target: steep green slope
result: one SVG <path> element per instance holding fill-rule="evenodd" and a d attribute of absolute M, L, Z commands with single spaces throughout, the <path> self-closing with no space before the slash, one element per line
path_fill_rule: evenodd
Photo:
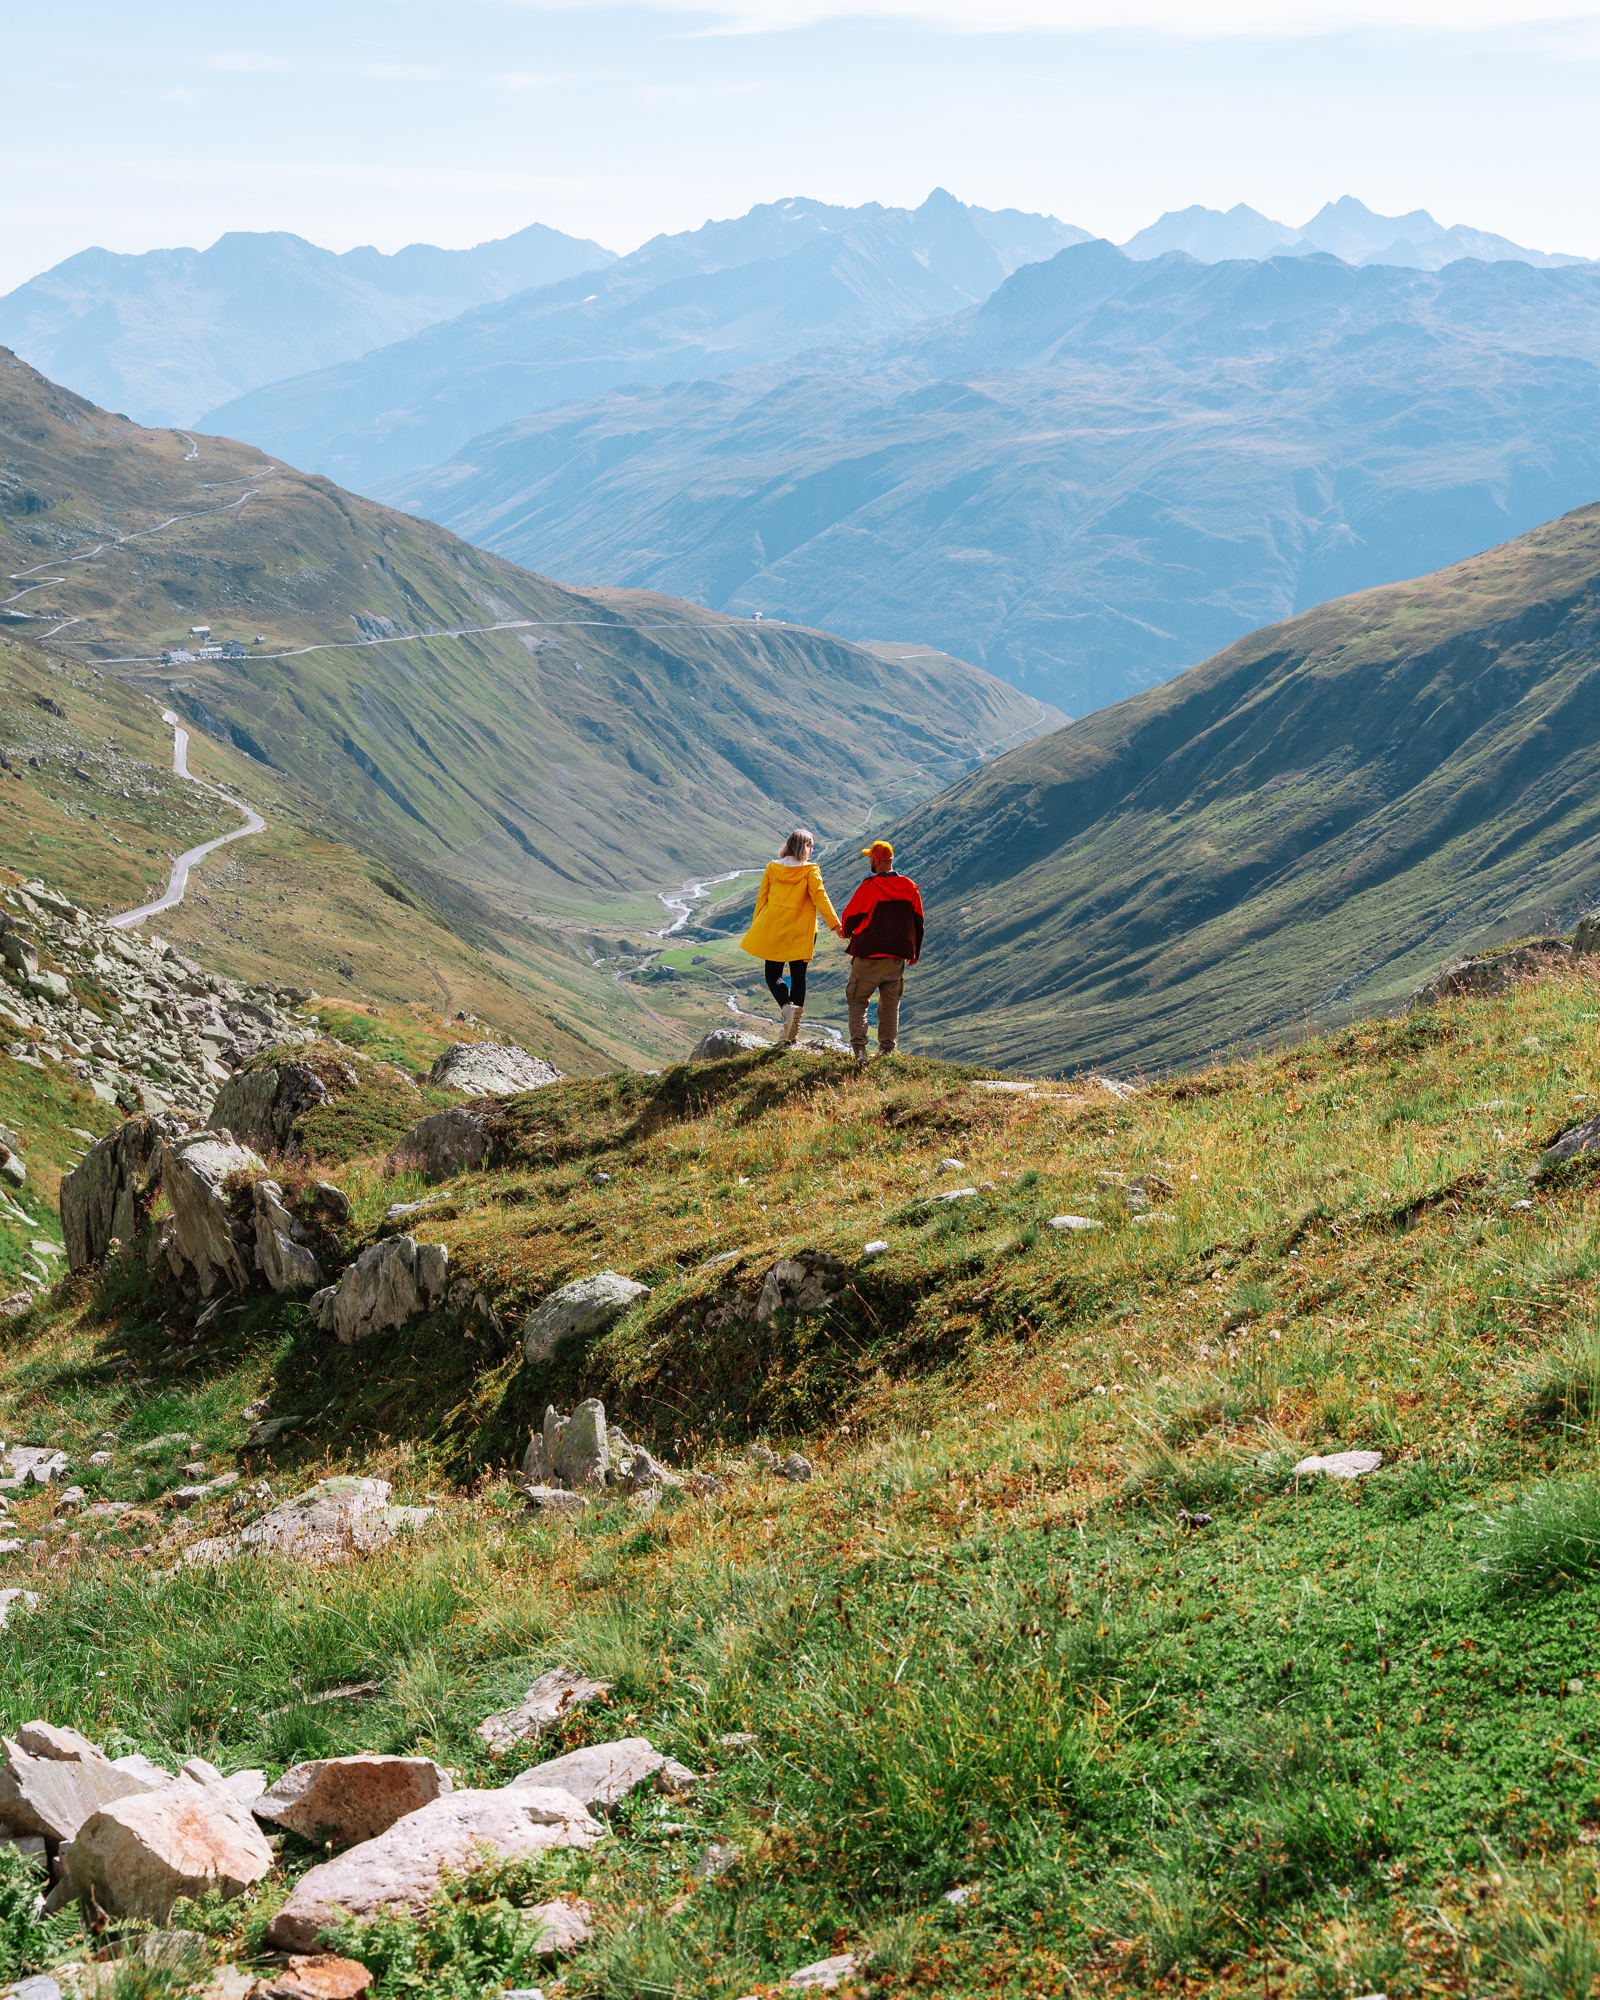
<path fill-rule="evenodd" d="M 1393 1002 L 1451 951 L 1573 917 L 1600 897 L 1600 508 L 1592 506 L 1436 575 L 1346 598 L 1250 636 L 1169 684 L 1086 718 L 977 772 L 891 829 L 900 854 L 929 901 L 929 953 L 915 977 L 909 1021 L 913 1046 L 1043 1070 L 1092 1063 L 1187 1063 L 1216 1047 Z"/>
<path fill-rule="evenodd" d="M 434 1757 L 466 1788 L 499 1787 L 553 1754 L 641 1735 L 701 1776 L 689 1797 L 645 1788 L 607 1808 L 603 1843 L 450 1882 L 424 1917 L 350 1926 L 336 1944 L 373 1970 L 372 2000 L 489 2000 L 513 1982 L 585 2000 L 779 2000 L 796 1970 L 848 1953 L 877 2000 L 1047 2000 L 1063 1994 L 1213 2000 L 1348 2000 L 1352 1994 L 1578 2000 L 1600 1960 L 1596 1896 L 1600 1487 L 1593 1472 L 1600 1264 L 1594 1153 L 1535 1180 L 1542 1143 L 1596 1107 L 1593 960 L 1498 1002 L 1466 999 L 1136 1093 L 995 1090 L 953 1065 L 775 1054 L 553 1086 L 509 1105 L 495 1162 L 443 1185 L 411 1225 L 481 1291 L 485 1309 L 444 1306 L 349 1346 L 313 1326 L 303 1300 L 254 1292 L 205 1318 L 146 1266 L 147 1227 L 110 1267 L 58 1284 L 0 1342 L 0 1429 L 62 1450 L 80 1510 L 56 1486 L 11 1492 L 5 1585 L 23 1591 L 0 1634 L 0 1729 L 42 1718 L 172 1768 L 199 1754 L 227 1773 L 360 1752 Z M 695 1482 L 685 1491 L 592 1494 L 575 1515 L 535 1509 L 517 1491 L 530 1425 L 584 1397 Z M 334 1472 L 382 1478 L 435 1513 L 411 1537 L 326 1565 L 228 1544 L 241 1525 Z M 0 1853 L 0 1977 L 138 1950 L 139 1928 L 92 1910 L 39 1924 L 26 1862 Z M 343 1263 L 392 1230 L 387 1208 L 424 1190 L 343 1144 L 350 1125 L 304 1131 L 314 1156 L 283 1177 L 291 1203 L 332 1181 L 353 1210 L 317 1251 Z M 288 1834 L 252 1889 L 171 1912 L 203 1958 L 270 1972 L 261 1933 L 290 1887 L 328 1848 Z M 530 1364 L 518 1333 L 528 1307 L 599 1266 L 653 1287 L 616 1326 Z M 538 1737 L 491 1750 L 477 1729 L 557 1665 L 611 1685 Z M 593 1937 L 542 1973 L 522 1910 L 569 1890 L 589 1904 Z M 820 1312 L 755 1315 L 767 1273 L 809 1250 L 836 1278 Z M 1349 1480 L 1296 1471 L 1303 1457 L 1359 1450 L 1369 1470 Z M 163 1991 L 135 1962 L 111 1965 L 117 1995 Z M 792 1449 L 809 1461 L 804 1481 L 768 1469 Z"/>
<path fill-rule="evenodd" d="M 200 724 L 290 777 L 397 853 L 497 898 L 508 920 L 554 909 L 591 915 L 606 899 L 677 888 L 687 876 L 766 857 L 776 829 L 805 818 L 825 834 L 846 832 L 915 803 L 989 753 L 1059 720 L 1050 709 L 955 661 L 893 663 L 819 633 L 734 620 L 659 596 L 564 589 L 414 520 L 282 467 L 245 445 L 142 428 L 92 408 L 6 355 L 0 362 L 0 540 L 12 579 L 2 609 L 51 646 L 171 698 Z M 158 657 L 200 623 L 245 645 L 241 659 L 163 666 Z"/>

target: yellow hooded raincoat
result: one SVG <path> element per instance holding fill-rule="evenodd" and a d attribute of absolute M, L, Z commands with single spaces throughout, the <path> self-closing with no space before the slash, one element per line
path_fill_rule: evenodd
<path fill-rule="evenodd" d="M 815 947 L 818 914 L 832 929 L 839 921 L 823 884 L 818 865 L 782 857 L 769 863 L 763 873 L 752 924 L 741 942 L 742 949 L 759 960 L 782 963 L 811 960 Z"/>

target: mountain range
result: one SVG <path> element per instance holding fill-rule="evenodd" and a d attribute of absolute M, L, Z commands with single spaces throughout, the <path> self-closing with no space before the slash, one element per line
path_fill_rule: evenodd
<path fill-rule="evenodd" d="M 259 384 L 316 369 L 395 341 L 474 306 L 606 265 L 614 253 L 536 223 L 510 237 L 457 251 L 417 243 L 388 256 L 368 246 L 338 255 L 285 232 L 228 232 L 207 250 L 163 249 L 132 256 L 88 248 L 0 298 L 0 342 L 89 399 L 129 413 L 142 425 L 193 424 L 208 408 Z"/>
<path fill-rule="evenodd" d="M 979 307 L 881 339 L 710 380 L 623 389 L 528 417 L 476 440 L 393 496 L 475 542 L 551 574 L 669 591 L 724 610 L 797 620 L 855 638 L 912 633 L 1078 715 L 1160 681 L 1252 630 L 1341 593 L 1429 572 L 1594 498 L 1600 484 L 1600 264 L 1553 269 L 1463 259 L 1436 273 L 1344 263 L 1325 254 L 1203 265 L 1177 253 L 1142 262 L 1093 241 L 1019 269 Z"/>
<path fill-rule="evenodd" d="M 1275 221 L 1241 202 L 1227 212 L 1198 205 L 1168 212 L 1121 246 L 1130 257 L 1147 260 L 1175 250 L 1206 263 L 1241 258 L 1254 260 L 1276 255 L 1326 252 L 1353 264 L 1382 264 L 1434 271 L 1465 257 L 1487 262 L 1514 261 L 1547 268 L 1587 261 L 1578 257 L 1530 249 L 1500 235 L 1461 225 L 1444 227 L 1424 209 L 1393 217 L 1379 215 L 1352 196 L 1328 203 L 1299 230 Z"/>
<path fill-rule="evenodd" d="M 1018 267 L 1088 238 L 1087 233 L 1044 216 L 969 208 L 937 189 L 916 211 L 868 205 L 850 210 L 800 198 L 759 206 L 742 217 L 655 239 L 603 269 L 477 309 L 372 354 L 237 398 L 207 412 L 206 428 L 243 439 L 362 491 L 386 494 L 417 467 L 447 458 L 468 439 L 512 419 L 617 386 L 702 377 L 898 331 L 983 301 Z"/>

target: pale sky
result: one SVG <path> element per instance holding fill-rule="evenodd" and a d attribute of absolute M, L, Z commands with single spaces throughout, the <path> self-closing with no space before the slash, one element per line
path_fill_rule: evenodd
<path fill-rule="evenodd" d="M 0 29 L 8 76 L 0 293 L 79 249 L 207 245 L 226 229 L 289 229 L 333 249 L 423 241 L 461 247 L 539 221 L 617 249 L 790 195 L 914 205 L 939 184 L 967 202 L 1043 211 L 1120 241 L 1170 207 L 1246 203 L 1293 225 L 1345 192 L 1388 214 L 1418 207 L 1543 248 L 1600 256 L 1592 140 L 1600 101 L 1600 10 L 1502 0 L 874 0 L 722 0 L 714 7 L 547 5 L 526 0 L 277 0 L 272 7 L 92 0 L 70 12 L 3 0 Z"/>

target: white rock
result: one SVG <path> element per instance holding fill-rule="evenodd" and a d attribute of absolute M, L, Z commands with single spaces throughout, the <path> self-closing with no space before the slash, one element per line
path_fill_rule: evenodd
<path fill-rule="evenodd" d="M 410 1236 L 399 1236 L 370 1245 L 344 1273 L 337 1286 L 318 1292 L 309 1303 L 312 1319 L 323 1331 L 333 1331 L 342 1344 L 353 1345 L 375 1333 L 399 1327 L 416 1314 L 430 1308 L 443 1293 L 448 1263 L 448 1250 L 441 1245 L 418 1246 Z"/>
<path fill-rule="evenodd" d="M 733 1027 L 711 1029 L 690 1052 L 689 1061 L 724 1060 L 749 1052 L 767 1050 L 775 1045 L 768 1039 Z"/>
<path fill-rule="evenodd" d="M 433 1509 L 389 1505 L 389 1481 L 340 1476 L 326 1479 L 293 1500 L 281 1503 L 240 1533 L 240 1546 L 256 1550 L 273 1550 L 302 1559 L 320 1562 L 382 1546 L 402 1528 L 419 1525 L 432 1516 Z"/>
<path fill-rule="evenodd" d="M 49 1725 L 35 1724 L 28 1727 L 31 1742 L 46 1744 L 56 1740 L 58 1747 L 32 1753 L 18 1741 L 0 1737 L 0 1821 L 14 1829 L 43 1836 L 54 1841 L 69 1841 L 93 1814 L 127 1798 L 148 1793 L 151 1788 L 140 1776 L 112 1766 L 98 1749 L 74 1732 L 51 1731 Z M 84 1746 L 82 1751 L 60 1748 L 63 1739 Z"/>
<path fill-rule="evenodd" d="M 1366 1450 L 1354 1450 L 1330 1455 L 1306 1457 L 1293 1467 L 1294 1475 L 1325 1475 L 1345 1479 L 1352 1479 L 1377 1471 L 1384 1464 L 1381 1452 Z"/>
<path fill-rule="evenodd" d="M 515 1790 L 532 1786 L 550 1787 L 569 1792 L 584 1804 L 613 1805 L 652 1779 L 665 1790 L 687 1794 L 699 1783 L 697 1774 L 659 1752 L 642 1736 L 582 1748 L 523 1771 L 506 1789 Z"/>
<path fill-rule="evenodd" d="M 1053 1230 L 1064 1232 L 1088 1231 L 1102 1228 L 1103 1224 L 1097 1220 L 1069 1214 L 1064 1214 L 1050 1219 L 1048 1225 Z"/>
<path fill-rule="evenodd" d="M 256 1260 L 271 1290 L 277 1293 L 300 1290 L 314 1290 L 322 1285 L 323 1274 L 315 1256 L 305 1243 L 306 1228 L 286 1209 L 280 1184 L 263 1178 L 253 1189 Z"/>
<path fill-rule="evenodd" d="M 531 1363 L 543 1362 L 570 1339 L 588 1337 L 609 1327 L 637 1302 L 650 1295 L 650 1288 L 616 1272 L 604 1271 L 567 1284 L 550 1293 L 527 1317 L 522 1328 L 525 1357 Z"/>
<path fill-rule="evenodd" d="M 220 1283 L 243 1293 L 250 1285 L 254 1256 L 235 1235 L 224 1183 L 232 1173 L 265 1174 L 265 1163 L 254 1151 L 216 1133 L 207 1131 L 167 1143 L 161 1153 L 162 1186 L 173 1209 L 173 1225 L 167 1253 L 178 1276 L 187 1268 L 197 1276 L 202 1295 L 208 1298 Z"/>
<path fill-rule="evenodd" d="M 864 1258 L 875 1258 L 887 1252 L 889 1248 L 887 1240 L 880 1239 L 867 1242 L 864 1246 L 862 1254 Z"/>
<path fill-rule="evenodd" d="M 178 1897 L 198 1899 L 214 1889 L 230 1899 L 271 1871 L 272 1852 L 246 1808 L 219 1787 L 174 1785 L 163 1791 L 122 1799 L 87 1818 L 61 1856 L 77 1894 L 91 1895 L 107 1913 L 164 1920 Z"/>
<path fill-rule="evenodd" d="M 844 1954 L 810 1964 L 789 1974 L 785 1983 L 793 1989 L 830 1990 L 838 1987 L 846 1978 L 854 1976 L 858 1968 L 858 1958 L 852 1954 Z"/>
<path fill-rule="evenodd" d="M 34 1591 L 18 1588 L 0 1589 L 0 1629 L 4 1629 L 14 1608 L 20 1603 L 23 1610 L 36 1609 L 39 1599 Z"/>
<path fill-rule="evenodd" d="M 532 1787 L 515 1791 L 460 1791 L 439 1799 L 400 1820 L 381 1835 L 307 1871 L 266 1930 L 267 1941 L 280 1950 L 312 1949 L 321 1933 L 352 1918 L 369 1918 L 387 1908 L 420 1917 L 430 1904 L 446 1869 L 460 1877 L 477 1866 L 482 1849 L 501 1861 L 553 1848 L 588 1847 L 604 1837 L 605 1829 L 567 1792 Z"/>
<path fill-rule="evenodd" d="M 935 1202 L 948 1203 L 959 1201 L 976 1195 L 978 1191 L 975 1187 L 965 1187 L 944 1191 L 930 1198 Z"/>
<path fill-rule="evenodd" d="M 453 1044 L 437 1058 L 429 1072 L 428 1081 L 433 1088 L 458 1090 L 472 1098 L 510 1096 L 564 1081 L 563 1073 L 517 1046 L 486 1042 Z"/>
<path fill-rule="evenodd" d="M 610 1683 L 591 1680 L 569 1667 L 555 1667 L 539 1677 L 517 1707 L 491 1715 L 478 1725 L 477 1734 L 492 1749 L 505 1749 L 518 1742 L 531 1740 L 564 1716 L 572 1707 L 589 1703 L 609 1691 Z"/>
<path fill-rule="evenodd" d="M 315 1760 L 295 1765 L 252 1803 L 255 1814 L 310 1838 L 332 1837 L 342 1845 L 374 1839 L 410 1813 L 453 1791 L 451 1777 L 430 1758 L 366 1754 Z"/>

